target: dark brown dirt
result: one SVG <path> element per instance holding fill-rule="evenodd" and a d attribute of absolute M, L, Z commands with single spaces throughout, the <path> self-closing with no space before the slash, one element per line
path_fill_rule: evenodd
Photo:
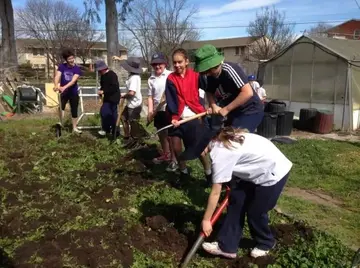
<path fill-rule="evenodd" d="M 158 216 L 151 217 L 147 217 L 146 219 L 146 223 L 151 229 L 156 231 L 163 230 L 168 226 L 169 226 L 169 224 L 168 220 L 164 217 L 160 215 L 156 215 Z"/>
<path fill-rule="evenodd" d="M 115 165 L 110 163 L 97 163 L 96 162 L 95 167 L 98 171 L 108 171 L 112 169 Z"/>
<path fill-rule="evenodd" d="M 25 157 L 25 153 L 23 152 L 12 152 L 8 154 L 8 157 L 11 159 L 20 159 Z"/>

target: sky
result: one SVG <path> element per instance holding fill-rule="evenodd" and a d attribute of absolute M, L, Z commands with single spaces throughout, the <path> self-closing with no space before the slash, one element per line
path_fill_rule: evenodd
<path fill-rule="evenodd" d="M 296 35 L 301 35 L 303 31 L 310 28 L 319 22 L 323 22 L 335 25 L 350 19 L 356 18 L 360 18 L 360 10 L 355 0 L 195 0 L 189 0 L 189 3 L 195 3 L 199 13 L 194 18 L 195 27 L 199 28 L 201 33 L 200 40 L 206 40 L 247 36 L 246 28 L 250 21 L 254 20 L 257 12 L 261 11 L 261 9 L 267 6 L 274 6 L 279 10 L 285 12 L 286 16 L 286 22 L 292 23 L 296 23 L 294 29 Z M 84 11 L 83 0 L 63 0 L 78 7 L 80 11 Z M 101 23 L 96 27 L 99 29 L 105 29 L 104 5 L 100 11 Z M 13 0 L 13 6 L 16 8 L 23 6 L 26 0 Z"/>

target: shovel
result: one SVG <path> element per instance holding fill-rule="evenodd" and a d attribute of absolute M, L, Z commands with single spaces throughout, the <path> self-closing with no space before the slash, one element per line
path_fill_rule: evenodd
<path fill-rule="evenodd" d="M 61 132 L 63 124 L 63 121 L 61 107 L 61 95 L 62 94 L 58 93 L 59 112 L 59 124 L 58 122 L 55 126 L 56 132 L 56 136 L 57 138 L 61 137 Z"/>
<path fill-rule="evenodd" d="M 195 254 L 197 250 L 203 242 L 205 238 L 205 233 L 201 232 L 198 238 L 186 256 L 181 266 L 179 267 L 184 268 L 186 268 L 192 258 Z M 214 213 L 210 222 L 213 227 L 215 223 L 218 219 L 227 205 L 228 205 L 230 193 L 230 189 L 227 185 L 226 188 L 226 194 L 225 198 L 217 209 Z"/>

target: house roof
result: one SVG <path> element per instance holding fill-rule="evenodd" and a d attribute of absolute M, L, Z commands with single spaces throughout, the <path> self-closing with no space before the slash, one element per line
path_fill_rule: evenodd
<path fill-rule="evenodd" d="M 197 49 L 206 44 L 211 44 L 218 48 L 235 47 L 242 46 L 246 46 L 254 42 L 254 41 L 259 38 L 253 37 L 240 37 L 236 38 L 218 39 L 211 40 L 193 41 L 185 41 L 182 46 L 185 49 Z"/>
<path fill-rule="evenodd" d="M 313 37 L 302 35 L 291 44 L 272 58 L 267 61 L 268 62 L 276 59 L 280 57 L 288 50 L 297 44 L 311 42 L 316 44 L 339 56 L 347 61 L 351 62 L 355 62 L 360 61 L 360 41 L 356 40 L 343 39 L 339 39 L 326 37 Z"/>
<path fill-rule="evenodd" d="M 352 19 L 347 21 L 346 21 L 340 24 L 333 26 L 335 27 L 330 28 L 325 32 L 330 33 L 331 33 L 335 30 L 344 25 L 351 22 L 360 22 L 360 20 L 356 19 Z"/>
<path fill-rule="evenodd" d="M 19 47 L 28 47 L 39 48 L 43 48 L 43 46 L 41 42 L 39 40 L 35 39 L 16 39 L 16 46 Z M 101 49 L 106 50 L 106 42 L 95 42 L 94 46 L 92 47 L 95 49 Z M 120 51 L 127 51 L 127 48 L 119 44 L 120 48 Z"/>

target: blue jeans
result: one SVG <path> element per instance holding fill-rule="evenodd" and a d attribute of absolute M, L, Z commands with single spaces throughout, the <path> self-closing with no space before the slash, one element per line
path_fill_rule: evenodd
<path fill-rule="evenodd" d="M 118 116 L 118 104 L 115 103 L 105 102 L 102 106 L 100 110 L 101 119 L 102 125 L 102 130 L 106 132 L 106 133 L 110 133 L 111 129 L 113 131 L 115 131 L 117 118 Z"/>
<path fill-rule="evenodd" d="M 281 193 L 287 181 L 289 173 L 274 185 L 270 186 L 264 186 L 256 185 L 250 182 L 242 181 L 241 180 L 232 187 L 229 199 L 229 204 L 225 218 L 218 235 L 218 240 L 219 246 L 224 252 L 233 253 L 237 252 L 242 235 L 246 214 L 251 235 L 256 243 L 256 247 L 263 250 L 269 250 L 274 246 L 275 240 L 269 226 L 268 212 L 274 208 Z"/>

